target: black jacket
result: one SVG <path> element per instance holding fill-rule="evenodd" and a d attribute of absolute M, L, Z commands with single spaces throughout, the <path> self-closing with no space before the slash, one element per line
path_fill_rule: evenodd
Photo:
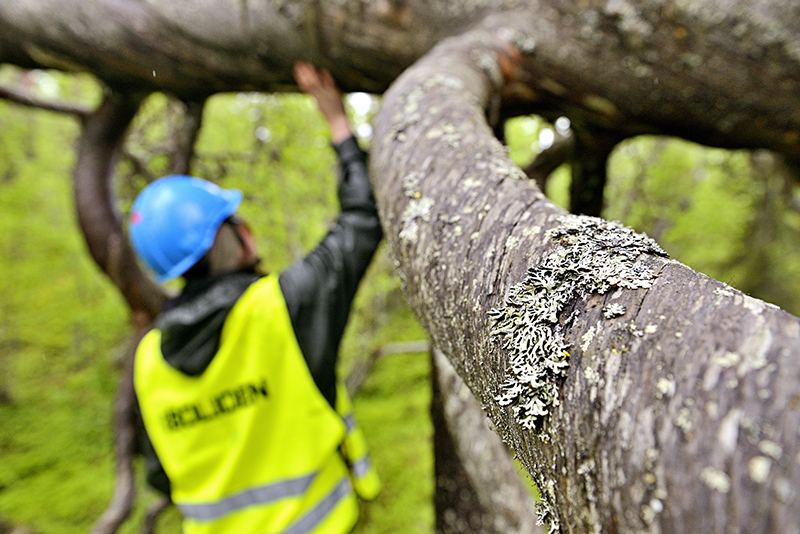
<path fill-rule="evenodd" d="M 347 322 L 351 305 L 359 283 L 382 237 L 376 205 L 367 174 L 366 157 L 354 137 L 334 146 L 339 159 L 338 193 L 340 212 L 332 227 L 320 243 L 305 257 L 280 273 L 279 282 L 300 348 L 316 383 L 325 398 L 334 405 L 336 392 L 336 365 L 339 345 Z M 261 275 L 252 271 L 238 271 L 187 282 L 181 295 L 167 303 L 156 321 L 156 327 L 162 331 L 162 351 L 166 361 L 176 369 L 193 376 L 202 374 L 216 354 L 222 326 L 231 308 L 244 292 Z M 169 493 L 169 481 L 142 426 L 142 451 L 144 455 L 148 482 L 163 493 Z"/>

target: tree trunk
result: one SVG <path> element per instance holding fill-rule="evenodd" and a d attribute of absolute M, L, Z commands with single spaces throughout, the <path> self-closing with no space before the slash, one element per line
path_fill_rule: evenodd
<path fill-rule="evenodd" d="M 291 65 L 301 58 L 331 69 L 346 90 L 382 91 L 403 72 L 386 94 L 373 141 L 372 170 L 387 238 L 410 303 L 436 345 L 448 356 L 542 491 L 551 508 L 541 511 L 569 532 L 799 532 L 800 324 L 798 319 L 664 258 L 655 244 L 616 225 L 592 218 L 572 217 L 548 202 L 509 160 L 493 134 L 502 118 L 522 113 L 568 116 L 575 125 L 612 133 L 620 139 L 643 133 L 667 133 L 715 146 L 768 148 L 796 160 L 800 157 L 800 9 L 792 2 L 757 0 L 678 2 L 666 0 L 480 0 L 468 3 L 433 0 L 218 2 L 204 10 L 190 2 L 46 0 L 0 3 L 0 61 L 28 67 L 92 71 L 112 89 L 102 106 L 87 117 L 75 175 L 79 216 L 93 256 L 126 296 L 141 326 L 164 297 L 130 262 L 108 188 L 114 153 L 140 94 L 161 89 L 194 103 L 218 91 L 291 89 Z M 436 46 L 446 35 L 460 35 L 467 25 L 477 29 Z"/>
<path fill-rule="evenodd" d="M 431 409 L 434 431 L 434 460 L 436 483 L 434 501 L 436 516 L 436 532 L 443 534 L 534 534 L 542 531 L 536 524 L 534 504 L 529 487 L 523 484 L 507 450 L 497 435 L 490 428 L 488 419 L 472 394 L 440 351 L 436 350 L 431 353 L 433 374 L 432 381 L 433 386 Z"/>
<path fill-rule="evenodd" d="M 734 147 L 765 147 L 800 158 L 800 42 L 800 11 L 793 2 L 758 0 L 723 0 L 699 2 L 608 0 L 478 0 L 468 3 L 443 0 L 399 0 L 322 2 L 315 0 L 277 0 L 254 3 L 228 0 L 202 10 L 194 2 L 43 0 L 35 2 L 4 2 L 0 7 L 0 61 L 32 68 L 89 69 L 108 85 L 130 92 L 169 91 L 188 100 L 224 91 L 249 90 L 278 91 L 292 88 L 291 66 L 300 58 L 330 68 L 345 90 L 382 92 L 403 70 L 441 40 L 479 22 L 487 15 L 507 13 L 510 20 L 526 20 L 516 45 L 526 52 L 527 75 L 505 89 L 506 112 L 569 116 L 575 124 L 591 124 L 625 137 L 647 132 L 669 133 L 711 145 Z"/>
<path fill-rule="evenodd" d="M 489 127 L 484 112 L 493 94 L 515 83 L 515 49 L 506 39 L 515 22 L 506 20 L 443 43 L 401 76 L 387 93 L 375 125 L 372 153 L 372 172 L 387 240 L 408 299 L 436 347 L 443 351 L 478 398 L 503 437 L 534 478 L 550 508 L 541 512 L 570 532 L 796 532 L 800 522 L 800 447 L 800 320 L 667 259 L 655 243 L 620 226 L 594 218 L 570 216 L 549 202 L 511 163 Z M 492 73 L 510 73 L 503 80 Z"/>

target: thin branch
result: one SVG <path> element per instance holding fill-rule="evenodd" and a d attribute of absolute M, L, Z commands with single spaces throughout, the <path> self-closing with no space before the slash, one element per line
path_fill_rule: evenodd
<path fill-rule="evenodd" d="M 140 105 L 144 95 L 131 95 L 108 91 L 102 104 L 82 121 L 82 130 L 78 145 L 78 158 L 73 176 L 75 199 L 79 223 L 93 258 L 119 289 L 131 308 L 137 340 L 145 333 L 167 295 L 140 269 L 123 231 L 121 219 L 116 210 L 111 184 L 111 178 L 125 133 Z M 111 534 L 117 531 L 130 514 L 135 496 L 133 457 L 136 452 L 135 398 L 133 384 L 133 361 L 134 343 L 128 352 L 114 407 L 115 428 L 116 482 L 114 495 L 107 509 L 95 525 L 92 534 Z"/>
<path fill-rule="evenodd" d="M 155 532 L 156 522 L 159 516 L 172 505 L 170 497 L 164 497 L 150 508 L 147 512 L 142 530 L 142 534 L 152 534 Z"/>
<path fill-rule="evenodd" d="M 553 171 L 563 164 L 569 161 L 572 156 L 575 144 L 574 138 L 571 134 L 563 135 L 558 134 L 552 145 L 548 148 L 540 152 L 533 161 L 526 166 L 523 170 L 529 179 L 535 180 L 540 190 L 544 192 L 546 187 L 547 182 Z"/>
<path fill-rule="evenodd" d="M 529 485 L 523 481 L 500 437 L 492 429 L 490 422 L 476 398 L 441 351 L 434 349 L 430 351 L 432 388 L 430 412 L 433 425 L 435 487 L 434 506 L 436 514 L 436 531 L 445 534 L 462 533 L 503 534 L 541 534 L 545 531 L 536 525 L 536 512 Z"/>
<path fill-rule="evenodd" d="M 135 498 L 135 476 L 133 464 L 133 459 L 137 450 L 137 434 L 135 418 L 135 398 L 133 382 L 133 356 L 139 341 L 148 328 L 143 325 L 138 329 L 137 334 L 126 355 L 124 371 L 121 377 L 114 406 L 116 468 L 115 473 L 115 490 L 109 506 L 95 524 L 91 534 L 114 534 L 129 516 L 131 512 Z"/>
<path fill-rule="evenodd" d="M 599 216 L 603 208 L 604 190 L 607 179 L 607 163 L 613 148 L 625 137 L 616 132 L 587 124 L 581 124 L 573 122 L 572 127 L 574 145 L 570 159 L 572 180 L 570 186 L 570 211 L 575 214 Z"/>
<path fill-rule="evenodd" d="M 0 98 L 10 101 L 23 106 L 69 114 L 84 117 L 91 113 L 90 109 L 80 105 L 68 104 L 62 102 L 40 99 L 23 93 L 7 86 L 0 85 Z"/>
<path fill-rule="evenodd" d="M 181 126 L 175 134 L 175 146 L 173 155 L 171 172 L 175 174 L 186 174 L 190 171 L 191 162 L 195 153 L 194 149 L 198 134 L 202 125 L 202 117 L 205 104 L 205 100 L 191 101 L 184 102 L 185 106 L 185 113 L 183 122 Z"/>
<path fill-rule="evenodd" d="M 156 179 L 156 176 L 147 169 L 147 165 L 143 158 L 139 157 L 126 148 L 122 148 L 121 155 L 124 159 L 130 163 L 132 167 L 132 171 L 131 175 L 143 175 L 148 183 Z"/>
<path fill-rule="evenodd" d="M 426 340 L 419 340 L 417 341 L 410 341 L 390 343 L 382 346 L 375 350 L 366 358 L 357 362 L 345 380 L 345 385 L 348 392 L 351 397 L 355 396 L 377 360 L 388 355 L 404 353 L 426 353 L 430 351 L 430 342 Z"/>
<path fill-rule="evenodd" d="M 114 168 L 126 130 L 139 108 L 144 95 L 130 95 L 109 91 L 99 108 L 84 118 L 82 131 L 78 146 L 78 158 L 73 176 L 75 199 L 79 223 L 93 259 L 119 289 L 134 313 L 140 312 L 152 318 L 158 313 L 166 295 L 163 289 L 154 283 L 140 268 L 123 231 L 121 219 L 116 209 L 111 184 Z"/>

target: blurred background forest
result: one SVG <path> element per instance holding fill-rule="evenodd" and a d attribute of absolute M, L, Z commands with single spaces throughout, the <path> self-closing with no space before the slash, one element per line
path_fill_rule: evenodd
<path fill-rule="evenodd" d="M 114 481 L 111 411 L 119 374 L 119 361 L 131 342 L 126 305 L 89 257 L 75 220 L 70 179 L 78 128 L 76 118 L 0 102 L 0 495 L 0 521 L 24 525 L 34 533 L 86 533 L 108 504 Z M 766 153 L 709 149 L 670 138 L 638 138 L 622 144 L 612 156 L 603 217 L 619 220 L 656 239 L 672 257 L 701 272 L 800 316 L 800 186 Z M 207 106 L 192 173 L 246 192 L 242 213 L 252 224 L 267 270 L 278 271 L 314 246 L 336 213 L 335 162 L 324 124 L 310 99 L 301 95 L 236 94 L 215 96 Z M 395 354 L 379 360 L 354 401 L 385 488 L 378 500 L 366 506 L 357 533 L 434 532 L 429 365 L 427 354 Z M 342 348 L 342 376 L 376 349 L 393 342 L 426 338 L 406 306 L 390 259 L 382 247 L 361 288 Z M 165 172 L 173 145 L 170 133 L 181 118 L 181 106 L 158 94 L 150 98 L 131 131 L 118 170 L 117 186 L 123 214 L 142 185 Z M 36 96 L 92 107 L 100 100 L 100 89 L 91 79 L 5 69 L 0 71 L 2 83 L 24 86 Z M 523 166 L 566 129 L 562 120 L 557 128 L 535 117 L 522 117 L 507 123 L 507 140 L 512 160 Z M 348 97 L 349 109 L 364 147 L 368 147 L 371 118 L 379 102 L 362 94 Z M 567 205 L 569 170 L 562 167 L 549 179 L 546 192 L 556 203 Z M 120 532 L 139 532 L 147 506 L 158 498 L 142 484 L 134 516 Z M 178 515 L 171 510 L 160 520 L 159 531 L 178 533 Z"/>

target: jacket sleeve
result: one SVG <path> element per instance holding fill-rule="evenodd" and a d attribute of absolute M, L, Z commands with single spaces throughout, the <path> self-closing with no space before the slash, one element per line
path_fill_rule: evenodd
<path fill-rule="evenodd" d="M 382 238 L 382 232 L 375 201 L 367 173 L 366 156 L 353 136 L 338 145 L 334 145 L 339 161 L 338 193 L 340 212 L 328 233 L 308 255 L 282 272 L 279 279 L 296 337 L 316 383 L 327 400 L 333 405 L 336 393 L 336 364 L 339 344 L 347 322 L 352 302 L 359 284 Z"/>

